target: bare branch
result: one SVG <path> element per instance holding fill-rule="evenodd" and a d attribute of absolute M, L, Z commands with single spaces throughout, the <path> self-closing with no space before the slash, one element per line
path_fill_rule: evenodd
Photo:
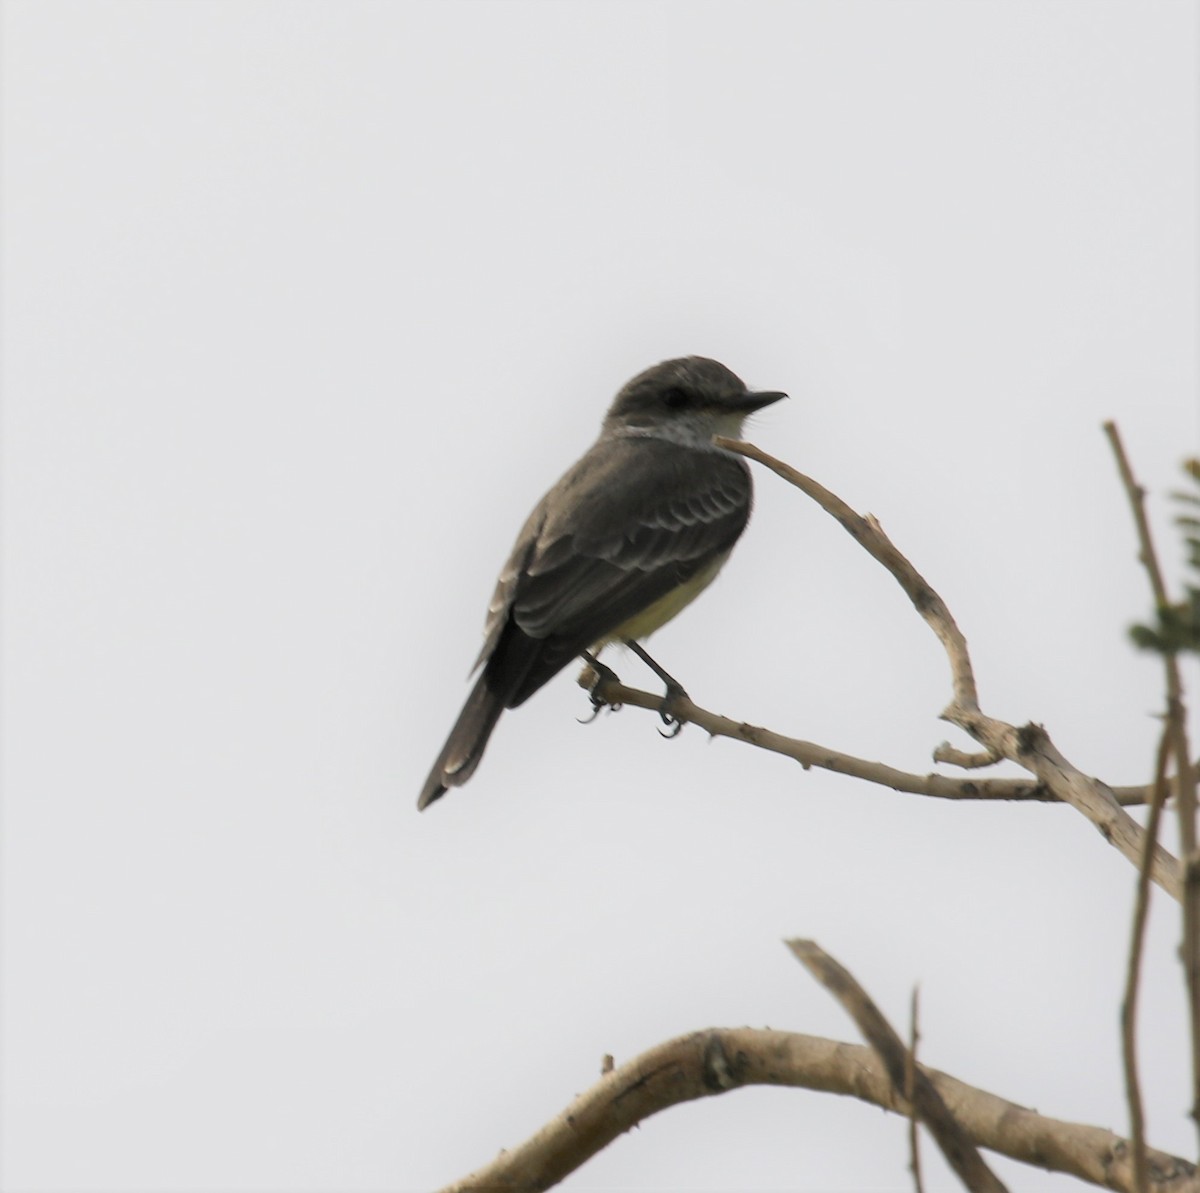
<path fill-rule="evenodd" d="M 914 985 L 910 1003 L 910 1037 L 906 1056 L 904 1096 L 910 1105 L 909 1124 L 910 1165 L 914 1180 L 914 1193 L 924 1193 L 920 1159 L 918 1117 L 916 1112 L 915 1089 L 917 1048 L 919 1040 L 919 987 Z"/>
<path fill-rule="evenodd" d="M 1184 865 L 1183 928 L 1180 952 L 1187 994 L 1191 1043 L 1192 1095 L 1191 1117 L 1200 1131 L 1200 849 L 1196 843 L 1197 792 L 1195 777 L 1188 777 L 1185 772 L 1176 775 L 1174 784 Z M 1183 699 L 1169 698 L 1166 731 L 1174 756 L 1186 758 L 1188 749 Z M 1166 656 L 1173 663 L 1175 656 Z"/>
<path fill-rule="evenodd" d="M 1139 864 L 1144 844 L 1145 830 L 1120 807 L 1110 788 L 1099 780 L 1083 774 L 1058 751 L 1042 726 L 1030 724 L 1017 728 L 981 715 L 976 723 L 976 737 L 1002 744 L 1005 756 L 1022 764 L 1058 795 L 1086 816 L 1109 843 L 1113 844 L 1126 858 Z M 1182 876 L 1180 864 L 1167 850 L 1155 843 L 1152 855 L 1151 879 L 1176 900 L 1182 898 Z"/>
<path fill-rule="evenodd" d="M 1140 858 L 1145 831 L 1124 811 L 1107 785 L 1080 772 L 1055 748 L 1044 728 L 1028 724 L 1020 729 L 984 714 L 979 708 L 974 677 L 965 639 L 941 598 L 891 542 L 875 519 L 858 515 L 847 504 L 815 482 L 751 444 L 722 438 L 715 440 L 720 446 L 758 461 L 813 498 L 892 574 L 943 646 L 950 666 L 954 698 L 941 717 L 965 730 L 989 752 L 1022 765 L 1057 796 L 1085 815 L 1107 840 L 1135 865 Z M 1183 894 L 1182 866 L 1167 851 L 1156 845 L 1150 877 L 1178 900 Z M 1180 771 L 1187 771 L 1187 761 L 1178 764 Z"/>
<path fill-rule="evenodd" d="M 1134 518 L 1140 547 L 1138 558 L 1147 571 L 1153 597 L 1157 606 L 1164 607 L 1170 604 L 1163 575 L 1157 559 L 1145 506 L 1145 489 L 1136 481 L 1126 454 L 1115 422 L 1109 420 L 1102 424 L 1102 428 L 1110 443 Z"/>
<path fill-rule="evenodd" d="M 898 1095 L 905 1096 L 907 1079 L 911 1072 L 916 1113 L 929 1129 L 947 1161 L 966 1187 L 974 1193 L 1007 1193 L 1006 1188 L 990 1169 L 947 1107 L 933 1083 L 916 1067 L 902 1041 L 877 1007 L 849 971 L 811 940 L 794 939 L 785 942 L 797 959 L 835 996 L 855 1022 L 863 1036 L 881 1059 Z"/>
<path fill-rule="evenodd" d="M 1177 770 L 1175 789 L 1181 850 L 1186 866 L 1186 880 L 1181 896 L 1183 907 L 1183 938 L 1181 951 L 1188 997 L 1192 1051 L 1192 1118 L 1200 1130 L 1200 851 L 1197 847 L 1197 786 L 1195 780 L 1188 781 L 1190 750 L 1187 739 L 1182 679 L 1176 654 L 1165 650 L 1162 654 L 1167 702 L 1167 733 Z M 1115 422 L 1107 421 L 1102 426 L 1110 443 L 1132 512 L 1139 544 L 1139 560 L 1145 568 L 1156 608 L 1165 610 L 1170 604 L 1145 508 L 1145 489 L 1136 481 Z"/>
<path fill-rule="evenodd" d="M 962 769 L 980 769 L 994 765 L 1002 759 L 995 751 L 989 749 L 982 752 L 965 752 L 953 746 L 948 742 L 942 742 L 933 752 L 934 761 L 956 766 Z"/>
<path fill-rule="evenodd" d="M 680 721 L 695 723 L 712 736 L 730 738 L 794 759 L 806 769 L 817 768 L 854 777 L 902 792 L 952 800 L 992 800 L 1064 803 L 1046 785 L 1022 779 L 1000 779 L 968 780 L 933 773 L 919 775 L 857 757 L 712 712 L 684 697 L 672 702 L 672 717 Z M 612 709 L 627 705 L 658 713 L 663 696 L 607 679 L 600 679 L 586 666 L 577 680 L 580 686 Z M 1119 804 L 1138 807 L 1148 803 L 1153 793 L 1153 785 L 1135 785 L 1111 789 Z"/>
<path fill-rule="evenodd" d="M 745 456 L 764 465 L 815 500 L 825 511 L 835 518 L 854 539 L 890 572 L 942 643 L 950 662 L 955 704 L 965 709 L 978 709 L 975 681 L 965 639 L 941 598 L 891 542 L 874 516 L 863 517 L 850 508 L 844 501 L 818 483 L 750 443 L 718 437 L 713 440 L 718 446 Z"/>
<path fill-rule="evenodd" d="M 1136 1039 L 1138 990 L 1145 930 L 1149 906 L 1150 887 L 1149 876 L 1153 844 L 1157 839 L 1161 810 L 1166 797 L 1165 775 L 1170 743 L 1168 726 L 1164 728 L 1156 758 L 1155 794 L 1152 801 L 1146 831 L 1146 844 L 1138 877 L 1125 989 L 1121 1010 L 1122 1051 L 1127 1097 L 1130 1110 L 1130 1129 L 1136 1187 L 1139 1193 L 1147 1193 L 1148 1187 L 1144 1118 L 1137 1068 Z"/>
<path fill-rule="evenodd" d="M 896 1092 L 882 1062 L 870 1048 L 782 1031 L 741 1028 L 704 1030 L 667 1041 L 606 1074 L 527 1141 L 500 1154 L 492 1163 L 450 1186 L 443 1193 L 501 1189 L 531 1193 L 550 1188 L 624 1132 L 670 1106 L 752 1085 L 783 1086 L 851 1096 L 898 1114 L 908 1114 L 907 1102 Z M 1051 1119 L 924 1066 L 917 1067 L 932 1083 L 974 1145 L 1047 1170 L 1065 1173 L 1103 1188 L 1135 1193 L 1129 1143 L 1106 1129 Z M 1188 1161 L 1152 1149 L 1148 1154 L 1151 1193 L 1200 1193 L 1200 1176 Z"/>

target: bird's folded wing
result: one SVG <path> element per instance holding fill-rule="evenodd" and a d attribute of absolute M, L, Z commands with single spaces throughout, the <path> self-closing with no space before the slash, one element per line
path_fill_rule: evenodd
<path fill-rule="evenodd" d="M 679 445 L 643 440 L 600 442 L 549 493 L 528 521 L 498 582 L 489 615 L 488 638 L 481 661 L 499 650 L 506 666 L 524 674 L 513 703 L 522 700 L 579 653 L 687 581 L 729 551 L 749 520 L 752 490 L 748 469 L 740 460 L 713 452 L 693 452 Z"/>

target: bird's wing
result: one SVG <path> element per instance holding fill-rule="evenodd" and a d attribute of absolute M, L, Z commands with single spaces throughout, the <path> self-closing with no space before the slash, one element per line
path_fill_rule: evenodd
<path fill-rule="evenodd" d="M 498 582 L 489 613 L 487 640 L 481 657 L 508 691 L 510 708 L 521 702 L 579 653 L 682 584 L 730 550 L 748 521 L 753 497 L 749 470 L 739 458 L 646 438 L 602 440 L 566 474 L 531 515 Z"/>

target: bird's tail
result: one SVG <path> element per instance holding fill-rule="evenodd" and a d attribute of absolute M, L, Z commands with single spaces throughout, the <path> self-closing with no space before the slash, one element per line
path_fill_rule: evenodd
<path fill-rule="evenodd" d="M 448 787 L 461 785 L 469 779 L 479 764 L 489 739 L 505 706 L 505 695 L 489 684 L 489 668 L 483 668 L 444 746 L 425 783 L 417 803 L 418 810 L 422 810 L 445 793 Z"/>

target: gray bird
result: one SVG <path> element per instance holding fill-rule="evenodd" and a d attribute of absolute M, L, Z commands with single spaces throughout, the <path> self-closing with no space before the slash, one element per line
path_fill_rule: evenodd
<path fill-rule="evenodd" d="M 484 644 L 474 667 L 482 670 L 418 798 L 420 810 L 472 776 L 503 710 L 519 706 L 575 657 L 592 658 L 608 642 L 630 644 L 672 687 L 672 682 L 636 644 L 684 609 L 715 578 L 750 519 L 753 492 L 750 471 L 743 458 L 714 445 L 713 436 L 739 437 L 745 417 L 786 396 L 778 392 L 751 392 L 733 372 L 714 360 L 693 356 L 662 362 L 637 375 L 620 390 L 605 417 L 599 438 L 548 492 L 529 516 L 500 575 L 488 610 Z"/>

